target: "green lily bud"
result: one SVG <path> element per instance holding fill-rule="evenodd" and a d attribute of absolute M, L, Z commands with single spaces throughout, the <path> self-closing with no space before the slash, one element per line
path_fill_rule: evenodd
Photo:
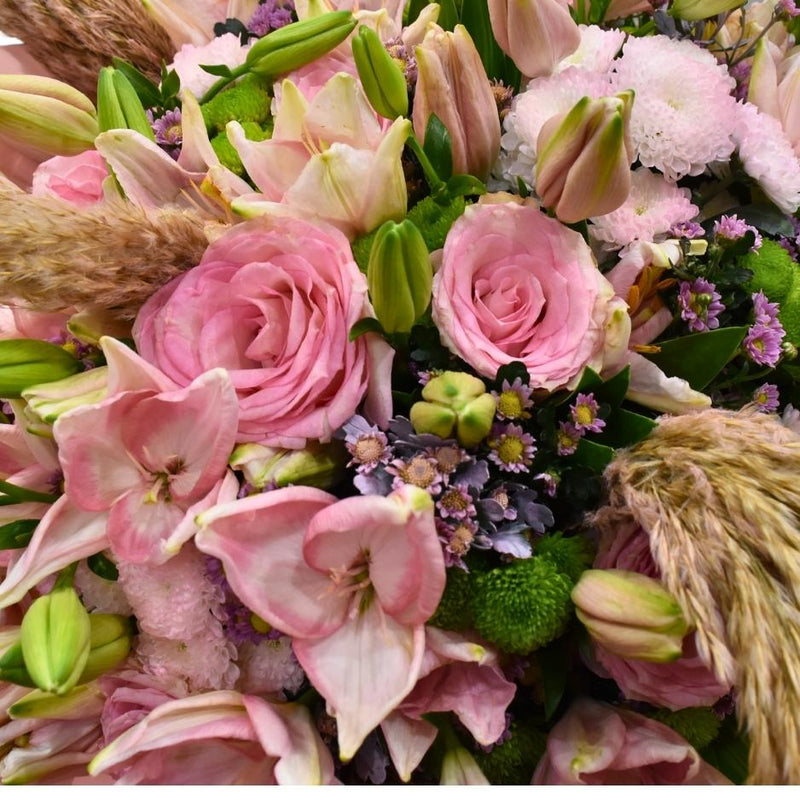
<path fill-rule="evenodd" d="M 105 67 L 100 70 L 98 78 L 98 121 L 100 132 L 116 129 L 133 129 L 155 142 L 155 137 L 146 115 L 144 107 L 131 83 L 122 72 L 112 67 Z"/>
<path fill-rule="evenodd" d="M 22 686 L 34 688 L 36 684 L 32 680 L 25 665 L 22 649 L 21 642 L 18 640 L 8 648 L 0 659 L 0 681 L 11 683 Z"/>
<path fill-rule="evenodd" d="M 424 313 L 430 303 L 432 286 L 433 272 L 430 256 L 421 233 L 409 219 L 398 224 L 392 221 L 385 222 L 378 231 L 371 249 L 367 273 L 370 295 L 376 315 L 387 333 L 409 333 L 413 325 Z"/>
<path fill-rule="evenodd" d="M 586 570 L 574 588 L 571 595 L 578 617 L 598 645 L 620 657 L 660 663 L 676 660 L 682 653 L 682 641 L 689 629 L 680 606 L 658 581 L 638 573 L 614 569 L 604 570 Z"/>
<path fill-rule="evenodd" d="M 440 780 L 440 785 L 489 785 L 489 782 L 473 757 L 466 748 L 460 746 L 447 750 L 442 762 Z"/>
<path fill-rule="evenodd" d="M 421 392 L 425 402 L 414 403 L 410 411 L 410 420 L 417 433 L 433 433 L 443 438 L 451 437 L 454 427 L 459 443 L 466 447 L 474 447 L 489 434 L 496 409 L 496 402 L 492 395 L 486 392 L 485 384 L 479 379 L 466 373 L 448 371 L 430 379 Z M 450 419 L 450 425 L 445 424 Z"/>
<path fill-rule="evenodd" d="M 688 21 L 697 21 L 710 18 L 744 5 L 745 0 L 674 0 L 669 11 L 670 15 Z"/>
<path fill-rule="evenodd" d="M 337 11 L 287 25 L 272 32 L 257 41 L 248 52 L 245 64 L 247 71 L 271 78 L 289 72 L 315 60 L 328 52 L 344 41 L 356 26 L 356 20 L 349 11 Z"/>
<path fill-rule="evenodd" d="M 0 341 L 0 398 L 19 398 L 22 391 L 31 386 L 45 382 L 58 380 L 80 372 L 82 368 L 81 363 L 65 350 L 57 345 L 35 339 L 12 339 Z"/>
<path fill-rule="evenodd" d="M 124 661 L 131 649 L 133 634 L 130 618 L 122 615 L 108 614 L 93 614 L 89 616 L 91 629 L 90 638 L 90 651 L 83 671 L 80 677 L 79 684 L 87 683 L 102 675 L 117 666 Z"/>
<path fill-rule="evenodd" d="M 408 91 L 405 77 L 397 63 L 388 52 L 375 31 L 363 25 L 352 41 L 352 50 L 359 77 L 368 100 L 377 113 L 391 120 L 408 115 Z"/>
<path fill-rule="evenodd" d="M 21 393 L 29 408 L 45 423 L 52 424 L 64 413 L 82 405 L 99 402 L 105 398 L 107 391 L 108 367 L 100 367 L 56 381 L 30 386 Z"/>
<path fill-rule="evenodd" d="M 237 447 L 233 452 L 229 460 L 230 467 L 243 471 L 246 481 L 259 489 L 274 483 L 279 489 L 290 484 L 311 486 L 328 490 L 342 479 L 348 458 L 346 450 L 340 442 L 332 442 L 328 444 L 312 443 L 302 450 L 289 450 L 256 444 L 244 444 Z"/>
<path fill-rule="evenodd" d="M 89 710 L 101 711 L 106 696 L 99 689 L 96 684 L 85 684 L 76 687 L 66 694 L 59 696 L 36 689 L 28 694 L 8 708 L 8 714 L 11 719 L 32 718 L 38 718 L 57 719 L 61 720 L 87 718 Z"/>
<path fill-rule="evenodd" d="M 91 148 L 99 131 L 94 108 L 91 102 L 86 96 L 64 83 L 50 78 L 24 75 L 0 75 L 0 133 L 15 144 L 35 148 L 43 152 L 55 155 L 75 155 Z"/>
<path fill-rule="evenodd" d="M 76 685 L 84 669 L 90 652 L 91 626 L 88 612 L 82 604 L 74 588 L 66 586 L 57 587 L 51 593 L 35 600 L 23 618 L 20 638 L 25 665 L 32 680 L 39 689 L 62 696 Z"/>

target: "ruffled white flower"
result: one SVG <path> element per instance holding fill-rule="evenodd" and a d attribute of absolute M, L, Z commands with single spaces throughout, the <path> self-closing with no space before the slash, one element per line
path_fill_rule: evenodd
<path fill-rule="evenodd" d="M 757 182 L 772 201 L 786 214 L 793 214 L 800 205 L 800 163 L 779 122 L 770 115 L 762 113 L 752 103 L 740 103 L 735 106 L 736 114 L 733 129 L 733 138 L 738 149 L 740 159 L 747 174 Z"/>
<path fill-rule="evenodd" d="M 233 69 L 243 64 L 250 46 L 243 46 L 238 36 L 232 33 L 227 33 L 221 36 L 213 38 L 208 44 L 197 46 L 189 44 L 183 45 L 176 54 L 171 68 L 175 69 L 181 81 L 181 93 L 186 90 L 190 91 L 195 97 L 200 98 L 219 78 L 201 69 L 200 65 L 224 65 Z"/>
<path fill-rule="evenodd" d="M 581 43 L 577 49 L 570 55 L 562 59 L 556 66 L 554 73 L 559 73 L 570 67 L 577 67 L 599 73 L 607 72 L 610 68 L 614 59 L 622 46 L 626 36 L 625 32 L 615 29 L 605 30 L 596 25 L 580 25 Z"/>
<path fill-rule="evenodd" d="M 624 46 L 622 57 L 614 63 L 614 91 L 633 89 L 636 94 L 631 117 L 630 136 L 642 165 L 657 168 L 673 181 L 685 176 L 701 174 L 711 161 L 728 161 L 734 149 L 731 133 L 736 116 L 735 102 L 730 94 L 736 82 L 711 54 L 687 40 L 672 40 L 665 36 L 658 35 L 653 37 L 629 38 Z"/>

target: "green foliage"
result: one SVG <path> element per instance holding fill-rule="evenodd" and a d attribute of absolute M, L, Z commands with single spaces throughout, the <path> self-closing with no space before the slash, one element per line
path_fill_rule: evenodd
<path fill-rule="evenodd" d="M 543 646 L 563 633 L 572 613 L 570 595 L 572 583 L 565 575 L 561 574 L 551 560 L 535 556 L 476 576 L 473 598 L 473 608 L 475 616 L 475 630 L 505 652 L 524 654 Z"/>
<path fill-rule="evenodd" d="M 718 736 L 722 722 L 710 708 L 702 707 L 691 707 L 676 711 L 661 709 L 652 714 L 652 718 L 667 725 L 689 742 L 695 749 L 700 750 L 711 744 Z"/>
<path fill-rule="evenodd" d="M 440 205 L 431 197 L 427 197 L 415 205 L 407 215 L 422 233 L 428 248 L 429 252 L 442 248 L 448 233 L 453 224 L 464 212 L 466 205 L 463 197 L 457 197 L 453 199 L 446 205 Z"/>
<path fill-rule="evenodd" d="M 761 290 L 771 301 L 782 303 L 788 294 L 794 281 L 794 277 L 800 270 L 785 249 L 772 240 L 764 239 L 761 247 L 756 253 L 748 253 L 739 259 L 739 264 L 754 273 L 747 286 L 749 290 L 755 292 Z"/>
<path fill-rule="evenodd" d="M 564 537 L 559 531 L 544 536 L 537 544 L 535 550 L 536 555 L 552 562 L 560 573 L 567 576 L 574 584 L 579 579 L 582 572 L 590 567 L 594 558 L 594 552 L 591 544 L 584 536 Z"/>
<path fill-rule="evenodd" d="M 447 570 L 447 580 L 444 592 L 436 611 L 427 624 L 447 630 L 461 631 L 473 626 L 473 617 L 471 605 L 472 583 L 472 575 L 457 567 L 453 567 Z"/>
<path fill-rule="evenodd" d="M 256 123 L 260 125 L 270 120 L 271 95 L 265 85 L 256 75 L 247 75 L 236 84 L 222 92 L 202 106 L 203 119 L 210 130 L 224 131 L 228 122 L 235 120 L 241 123 Z"/>
<path fill-rule="evenodd" d="M 514 721 L 510 727 L 511 738 L 499 745 L 493 747 L 489 753 L 478 751 L 473 754 L 479 766 L 492 785 L 524 785 L 529 784 L 538 762 L 545 751 L 547 737 L 545 733 Z"/>

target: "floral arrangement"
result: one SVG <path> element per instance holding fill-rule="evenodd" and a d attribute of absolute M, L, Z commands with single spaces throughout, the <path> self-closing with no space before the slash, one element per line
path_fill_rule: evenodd
<path fill-rule="evenodd" d="M 0 776 L 4 783 L 687 784 L 800 783 L 800 411 L 800 160 L 798 10 L 791 0 L 448 0 L 259 0 L 38 2 L 3 0 L 0 27 L 25 45 L 0 49 L 0 383 Z"/>

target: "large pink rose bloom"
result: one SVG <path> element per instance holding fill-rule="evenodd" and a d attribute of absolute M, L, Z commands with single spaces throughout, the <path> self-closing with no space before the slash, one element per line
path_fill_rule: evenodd
<path fill-rule="evenodd" d="M 540 760 L 532 780 L 533 785 L 728 785 L 730 781 L 700 758 L 696 750 L 673 730 L 665 725 L 635 713 L 586 698 L 579 698 L 549 734 L 545 755 Z"/>
<path fill-rule="evenodd" d="M 655 663 L 623 658 L 609 652 L 599 646 L 595 647 L 594 656 L 601 670 L 613 678 L 627 698 L 651 703 L 674 710 L 690 707 L 712 705 L 729 691 L 730 687 L 721 684 L 699 656 L 696 645 L 696 635 L 692 632 L 684 639 L 682 657 L 670 663 Z M 645 530 L 634 524 L 617 528 L 613 535 L 603 538 L 593 567 L 600 569 L 623 569 L 640 573 L 659 580 L 660 574 L 651 554 L 648 537 Z"/>
<path fill-rule="evenodd" d="M 531 206 L 508 204 L 471 206 L 450 230 L 444 248 L 442 263 L 433 283 L 433 317 L 445 345 L 484 376 L 494 378 L 501 365 L 521 360 L 528 369 L 533 387 L 551 390 L 569 385 L 588 366 L 598 370 L 618 356 L 618 348 L 627 346 L 626 314 L 622 313 L 624 305 L 597 268 L 591 251 L 581 236 Z"/>
<path fill-rule="evenodd" d="M 367 297 L 367 283 L 354 261 L 347 239 L 335 228 L 288 217 L 272 218 L 265 216 L 239 225 L 209 247 L 199 265 L 161 289 L 142 308 L 132 331 L 140 354 L 183 387 L 211 367 L 222 366 L 229 371 L 240 402 L 238 441 L 255 441 L 274 446 L 303 448 L 306 439 L 329 440 L 333 432 L 351 417 L 367 395 L 366 412 L 376 423 L 385 424 L 391 414 L 390 373 L 393 352 L 383 340 L 369 334 L 350 342 L 347 335 L 355 322 L 372 314 Z"/>
<path fill-rule="evenodd" d="M 75 156 L 57 156 L 49 159 L 37 167 L 32 177 L 32 195 L 37 196 L 56 196 L 81 208 L 93 205 L 103 200 L 103 182 L 109 174 L 105 159 L 94 149 Z"/>

